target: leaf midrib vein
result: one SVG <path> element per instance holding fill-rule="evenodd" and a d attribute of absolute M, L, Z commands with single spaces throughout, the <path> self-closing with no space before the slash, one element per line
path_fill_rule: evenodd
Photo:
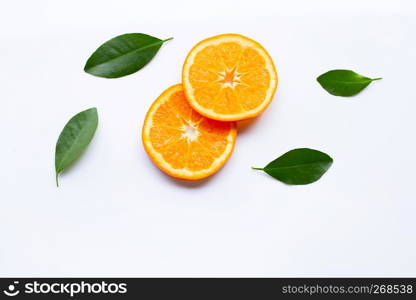
<path fill-rule="evenodd" d="M 267 166 L 263 169 L 284 169 L 293 168 L 301 166 L 306 166 L 315 164 L 320 163 L 333 163 L 330 161 L 316 161 L 316 162 L 300 164 L 287 166 L 279 166 L 267 167 Z"/>
<path fill-rule="evenodd" d="M 147 45 L 141 48 L 138 48 L 128 52 L 124 53 L 121 55 L 110 59 L 98 64 L 92 66 L 86 69 L 90 69 L 95 68 L 104 64 L 108 63 L 112 61 L 120 58 L 133 53 L 140 50 L 144 50 L 151 47 L 155 46 L 159 44 L 163 44 L 164 42 L 165 41 L 161 40 L 160 41 Z"/>
<path fill-rule="evenodd" d="M 341 84 L 357 84 L 370 83 L 374 80 L 371 79 L 370 80 L 364 81 L 355 82 L 353 81 L 346 81 L 332 80 L 328 80 L 328 82 L 336 83 Z"/>

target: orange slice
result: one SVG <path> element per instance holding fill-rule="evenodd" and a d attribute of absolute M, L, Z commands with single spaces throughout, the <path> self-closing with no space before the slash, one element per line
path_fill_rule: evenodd
<path fill-rule="evenodd" d="M 182 77 L 185 93 L 191 106 L 201 114 L 209 118 L 224 121 L 236 121 L 255 117 L 265 110 L 272 100 L 277 87 L 277 75 L 275 67 L 271 58 L 264 48 L 258 43 L 246 37 L 236 34 L 225 34 L 212 37 L 202 41 L 192 48 L 185 61 L 182 72 Z"/>
<path fill-rule="evenodd" d="M 182 85 L 178 84 L 167 89 L 157 98 L 150 108 L 145 119 L 142 132 L 142 138 L 145 150 L 156 165 L 167 174 L 177 178 L 195 180 L 207 177 L 219 170 L 228 159 L 233 151 L 237 133 L 235 122 L 221 122 L 209 119 L 204 117 L 191 108 L 184 94 Z"/>

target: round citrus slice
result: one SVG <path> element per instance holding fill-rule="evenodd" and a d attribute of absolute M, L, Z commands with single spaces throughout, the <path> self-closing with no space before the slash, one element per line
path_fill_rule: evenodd
<path fill-rule="evenodd" d="M 191 108 L 184 94 L 182 85 L 178 84 L 167 89 L 157 98 L 150 108 L 145 119 L 142 132 L 142 138 L 145 150 L 156 165 L 167 174 L 177 178 L 195 180 L 207 177 L 219 170 L 228 159 L 233 151 L 237 133 L 235 122 L 222 122 L 209 119 L 201 115 Z"/>
<path fill-rule="evenodd" d="M 191 106 L 201 114 L 209 118 L 224 121 L 236 121 L 255 117 L 265 110 L 272 100 L 277 87 L 277 73 L 271 57 L 260 44 L 246 37 L 236 34 L 225 34 L 212 37 L 202 41 L 192 48 L 185 61 L 182 72 L 182 77 L 185 93 Z"/>

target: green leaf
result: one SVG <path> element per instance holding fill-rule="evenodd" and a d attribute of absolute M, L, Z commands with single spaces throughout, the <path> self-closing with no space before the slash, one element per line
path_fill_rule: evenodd
<path fill-rule="evenodd" d="M 312 183 L 316 181 L 329 169 L 333 162 L 332 158 L 326 154 L 317 150 L 306 148 L 300 148 L 289 151 L 268 164 L 263 168 L 252 168 L 256 170 L 262 170 L 276 179 L 290 185 L 302 185 Z"/>
<path fill-rule="evenodd" d="M 58 175 L 69 166 L 82 154 L 89 144 L 93 137 L 98 125 L 98 116 L 96 108 L 91 108 L 77 114 L 70 119 L 63 129 L 56 144 L 55 155 L 56 184 L 59 186 L 58 181 Z"/>
<path fill-rule="evenodd" d="M 102 44 L 90 57 L 85 64 L 84 71 L 90 74 L 101 77 L 110 78 L 117 78 L 131 74 L 139 70 L 151 61 L 159 50 L 163 43 L 174 38 L 162 40 L 152 36 L 140 33 L 131 33 L 118 36 Z"/>
<path fill-rule="evenodd" d="M 372 79 L 358 74 L 350 70 L 331 70 L 319 76 L 317 80 L 322 87 L 329 93 L 336 96 L 342 96 L 346 97 L 353 96 L 361 92 L 365 88 L 373 81 L 383 79 L 379 78 Z"/>

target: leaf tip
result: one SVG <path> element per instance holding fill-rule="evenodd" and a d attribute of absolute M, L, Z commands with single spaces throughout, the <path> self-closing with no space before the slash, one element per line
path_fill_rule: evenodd
<path fill-rule="evenodd" d="M 83 69 L 84 71 L 85 72 L 90 74 L 90 60 L 91 56 L 86 62 Z"/>
<path fill-rule="evenodd" d="M 169 38 L 168 38 L 162 41 L 162 42 L 166 42 L 174 39 L 175 38 L 171 37 Z"/>

